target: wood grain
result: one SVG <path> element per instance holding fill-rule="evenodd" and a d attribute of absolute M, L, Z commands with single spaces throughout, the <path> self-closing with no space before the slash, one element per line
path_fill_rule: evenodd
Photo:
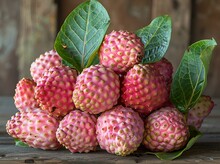
<path fill-rule="evenodd" d="M 9 138 L 0 137 L 0 161 L 1 164 L 10 163 L 14 164 L 15 163 L 58 163 L 62 163 L 66 164 L 73 163 L 97 163 L 102 164 L 104 163 L 111 164 L 115 163 L 120 164 L 133 164 L 138 163 L 143 164 L 150 163 L 148 164 L 155 163 L 166 163 L 170 161 L 162 161 L 155 157 L 156 156 L 146 154 L 146 149 L 141 148 L 137 151 L 131 155 L 124 157 L 119 156 L 112 154 L 107 153 L 105 150 L 98 148 L 96 152 L 84 153 L 72 153 L 68 150 L 63 149 L 54 151 L 48 151 L 37 149 L 25 147 L 20 147 L 14 146 L 14 142 Z M 220 140 L 212 140 L 210 143 L 205 141 L 213 139 L 208 135 L 204 135 L 205 143 L 202 139 L 194 145 L 191 149 L 184 153 L 181 157 L 174 160 L 173 162 L 176 163 L 186 164 L 197 163 L 205 164 L 210 163 L 220 163 Z M 220 137 L 219 133 L 216 137 Z M 1 141 L 5 141 L 3 144 Z"/>

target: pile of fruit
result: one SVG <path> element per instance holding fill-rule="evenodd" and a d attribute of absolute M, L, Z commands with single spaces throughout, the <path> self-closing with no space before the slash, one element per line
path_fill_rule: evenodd
<path fill-rule="evenodd" d="M 204 40 L 194 43 L 185 53 L 178 69 L 174 75 L 172 63 L 164 56 L 169 44 L 171 33 L 171 22 L 170 17 L 166 16 L 157 17 L 147 26 L 134 32 L 129 32 L 124 30 L 114 31 L 106 34 L 110 19 L 106 10 L 97 0 L 91 0 L 83 3 L 73 10 L 66 19 L 58 34 L 54 45 L 55 49 L 42 54 L 31 64 L 30 69 L 31 78 L 23 78 L 18 82 L 15 90 L 14 101 L 16 107 L 19 111 L 7 121 L 6 128 L 8 134 L 31 147 L 47 150 L 55 150 L 64 147 L 73 153 L 95 151 L 98 146 L 110 153 L 123 156 L 133 153 L 143 144 L 149 153 L 160 152 L 168 153 L 177 151 L 181 153 L 193 145 L 195 139 L 200 136 L 199 129 L 204 119 L 212 110 L 214 103 L 209 96 L 202 95 L 204 89 L 207 82 L 207 71 L 212 52 L 216 44 L 215 40 Z"/>

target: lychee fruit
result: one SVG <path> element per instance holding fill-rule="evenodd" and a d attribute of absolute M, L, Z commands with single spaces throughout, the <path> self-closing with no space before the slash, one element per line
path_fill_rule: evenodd
<path fill-rule="evenodd" d="M 96 131 L 97 129 L 97 137 L 100 147 L 110 153 L 122 156 L 125 156 L 130 154 L 137 150 L 141 143 L 143 138 L 144 126 L 143 120 L 141 118 L 138 113 L 131 109 L 132 108 L 125 107 L 118 105 L 109 110 L 104 112 L 98 117 L 97 122 Z"/>
<path fill-rule="evenodd" d="M 147 115 L 154 110 L 158 109 L 159 108 L 167 101 L 168 101 L 169 97 L 168 91 L 166 87 L 166 83 L 163 76 L 160 74 L 158 70 L 154 68 L 155 67 L 150 64 L 137 64 L 126 73 L 122 82 L 121 99 L 122 102 L 125 106 L 130 107 L 139 112 Z"/>
<path fill-rule="evenodd" d="M 45 72 L 37 84 L 35 91 L 35 95 L 38 102 L 42 110 L 45 110 L 52 114 L 54 117 L 61 118 L 67 114 L 72 110 L 75 109 L 75 106 L 72 99 L 72 94 L 75 86 L 77 75 L 77 74 L 76 70 L 71 68 L 67 66 L 61 65 L 62 66 L 53 67 L 46 71 Z"/>
<path fill-rule="evenodd" d="M 204 119 L 209 115 L 212 110 L 214 106 L 214 102 L 212 100 L 210 96 L 202 95 L 199 99 L 195 106 L 190 109 L 188 113 L 188 116 L 187 121 L 188 125 L 194 126 L 196 129 L 200 129 L 200 128 L 202 124 Z"/>
<path fill-rule="evenodd" d="M 55 150 L 61 148 L 61 144 L 57 141 L 56 134 L 57 129 L 59 125 L 59 121 L 53 117 L 49 115 L 46 111 L 38 110 L 33 110 L 35 111 L 27 112 L 18 112 L 14 115 L 12 116 L 10 120 L 7 121 L 6 128 L 7 133 L 14 138 L 18 139 L 23 142 L 34 148 L 38 148 L 46 150 Z"/>
<path fill-rule="evenodd" d="M 164 77 L 168 91 L 170 94 L 172 79 L 173 70 L 173 66 L 172 63 L 166 58 L 164 57 L 159 61 L 151 64 L 156 68 L 154 69 L 158 69 L 160 74 Z"/>
<path fill-rule="evenodd" d="M 101 46 L 100 47 L 99 55 L 100 63 L 106 67 L 112 68 L 115 72 L 120 73 L 124 73 L 133 66 L 141 61 L 144 55 L 144 46 L 140 38 L 135 34 L 131 32 L 125 31 L 119 30 L 121 31 L 113 31 L 109 34 L 106 35 Z"/>
<path fill-rule="evenodd" d="M 143 143 L 144 146 L 151 151 L 156 152 L 171 152 L 177 150 L 178 150 L 184 147 L 188 141 L 189 137 L 189 131 L 187 123 L 185 118 L 183 114 L 175 108 L 169 107 L 164 107 L 151 113 L 145 120 L 145 129 Z"/>
<path fill-rule="evenodd" d="M 73 110 L 75 111 L 72 111 L 61 120 L 59 127 L 56 133 L 57 138 L 59 142 L 73 153 L 78 152 L 85 152 L 94 151 L 98 145 L 97 139 L 96 136 L 96 126 L 97 118 L 93 115 L 89 114 L 89 113 L 78 110 Z"/>
<path fill-rule="evenodd" d="M 118 99 L 120 95 L 120 84 L 118 75 L 112 70 L 103 66 L 98 64 L 99 65 L 94 65 L 88 68 L 85 68 L 82 72 L 77 78 L 76 84 L 73 93 L 73 101 L 76 107 L 77 108 L 83 111 L 86 111 L 92 114 L 97 114 L 105 111 L 110 109 L 115 105 L 117 104 Z"/>
<path fill-rule="evenodd" d="M 30 72 L 33 79 L 37 84 L 39 79 L 40 79 L 44 72 L 48 70 L 49 68 L 61 65 L 62 63 L 61 57 L 58 54 L 55 50 L 51 50 L 47 52 L 46 52 L 43 54 L 42 54 L 32 62 L 30 69 Z"/>
<path fill-rule="evenodd" d="M 32 79 L 26 78 L 22 78 L 17 84 L 16 86 L 14 98 L 14 103 L 16 107 L 20 112 L 24 112 L 31 111 L 36 108 L 39 108 L 39 105 L 35 97 L 35 90 L 36 84 Z"/>

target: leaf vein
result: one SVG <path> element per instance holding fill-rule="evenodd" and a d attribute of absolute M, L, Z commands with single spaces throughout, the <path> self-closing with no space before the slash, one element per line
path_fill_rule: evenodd
<path fill-rule="evenodd" d="M 80 52 L 73 42 L 72 41 L 66 34 L 65 32 L 61 30 L 62 34 L 69 40 L 72 45 L 77 51 L 80 55 Z"/>

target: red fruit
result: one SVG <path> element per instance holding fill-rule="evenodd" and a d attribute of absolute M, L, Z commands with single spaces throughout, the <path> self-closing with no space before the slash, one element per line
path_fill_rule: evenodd
<path fill-rule="evenodd" d="M 82 73 L 77 77 L 77 80 L 75 88 L 73 92 L 73 100 L 75 104 L 76 108 L 77 108 L 83 111 L 86 111 L 92 114 L 98 114 L 105 111 L 110 109 L 115 105 L 117 104 L 118 99 L 120 95 L 120 87 L 119 78 L 118 76 L 112 69 L 104 67 L 103 65 L 95 65 L 88 68 L 84 69 Z"/>
<path fill-rule="evenodd" d="M 89 113 L 78 110 L 73 110 L 75 111 L 72 111 L 61 120 L 59 127 L 56 133 L 57 138 L 59 142 L 73 153 L 80 152 L 85 152 L 94 151 L 98 145 L 98 143 L 96 137 L 96 121 L 97 121 L 95 116 L 90 114 Z"/>
<path fill-rule="evenodd" d="M 36 111 L 26 112 L 21 112 L 23 113 L 18 112 L 14 115 L 11 118 L 7 123 L 6 126 L 7 133 L 13 137 L 14 138 L 18 139 L 23 142 L 27 143 L 29 146 L 46 150 L 55 150 L 61 148 L 61 146 L 57 140 L 56 137 L 56 131 L 58 127 L 59 123 L 59 121 L 53 117 L 48 114 L 47 112 L 40 110 L 34 110 Z"/>
<path fill-rule="evenodd" d="M 189 110 L 188 114 L 188 118 L 187 121 L 188 125 L 194 126 L 197 130 L 198 129 L 200 128 L 202 124 L 204 119 L 209 115 L 212 110 L 214 106 L 214 102 L 212 100 L 210 96 L 208 96 L 202 95 L 199 99 L 195 106 Z"/>
<path fill-rule="evenodd" d="M 148 116 L 145 121 L 145 129 L 143 143 L 146 148 L 152 151 L 157 152 L 169 152 L 181 149 L 185 146 L 188 140 L 189 136 L 189 130 L 187 125 L 186 120 L 183 114 L 175 108 L 169 107 L 165 107 L 167 108 L 162 108 L 156 111 L 155 111 Z"/>
<path fill-rule="evenodd" d="M 155 68 L 159 70 L 160 73 L 164 78 L 168 86 L 171 86 L 169 85 L 173 82 L 172 81 L 173 67 L 171 62 L 167 59 L 166 58 L 162 58 L 161 60 L 152 64 Z"/>
<path fill-rule="evenodd" d="M 125 105 L 126 106 L 130 107 L 139 112 L 147 115 L 154 110 L 158 109 L 160 107 L 167 101 L 169 97 L 168 92 L 166 87 L 166 83 L 163 77 L 159 72 L 159 71 L 149 64 L 138 64 L 131 68 L 124 77 L 124 79 L 122 83 L 122 94 L 121 99 L 122 101 Z"/>
<path fill-rule="evenodd" d="M 16 86 L 14 98 L 14 103 L 17 109 L 21 112 L 25 112 L 34 110 L 35 108 L 39 108 L 39 105 L 36 99 L 34 94 L 35 90 L 36 84 L 32 79 L 26 78 L 22 78 L 17 84 Z"/>
<path fill-rule="evenodd" d="M 120 105 L 118 105 L 107 111 L 102 113 L 98 118 L 97 121 L 97 137 L 99 144 L 102 149 L 104 149 L 110 153 L 122 156 L 125 156 L 130 154 L 137 150 L 143 139 L 144 125 L 143 121 L 137 112 L 136 112 L 130 108 L 124 107 Z"/>
<path fill-rule="evenodd" d="M 38 83 L 38 81 L 41 77 L 45 71 L 49 70 L 49 68 L 61 65 L 62 64 L 61 59 L 61 58 L 55 50 L 50 50 L 52 51 L 44 52 L 46 53 L 40 55 L 31 65 L 30 70 L 30 72 L 34 81 L 37 83 Z"/>
<path fill-rule="evenodd" d="M 144 55 L 144 46 L 139 37 L 135 34 L 130 32 L 124 31 L 114 31 L 109 34 L 105 36 L 104 40 L 100 48 L 99 54 L 100 62 L 101 64 L 114 70 L 115 72 L 120 73 L 124 73 L 133 66 L 141 61 Z"/>
<path fill-rule="evenodd" d="M 36 98 L 40 105 L 42 109 L 47 111 L 53 115 L 54 117 L 61 118 L 67 114 L 72 110 L 76 108 L 72 100 L 72 94 L 75 86 L 77 75 L 77 71 L 67 66 L 56 66 L 58 67 L 53 67 L 44 73 L 42 77 L 37 84 L 35 92 Z"/>

